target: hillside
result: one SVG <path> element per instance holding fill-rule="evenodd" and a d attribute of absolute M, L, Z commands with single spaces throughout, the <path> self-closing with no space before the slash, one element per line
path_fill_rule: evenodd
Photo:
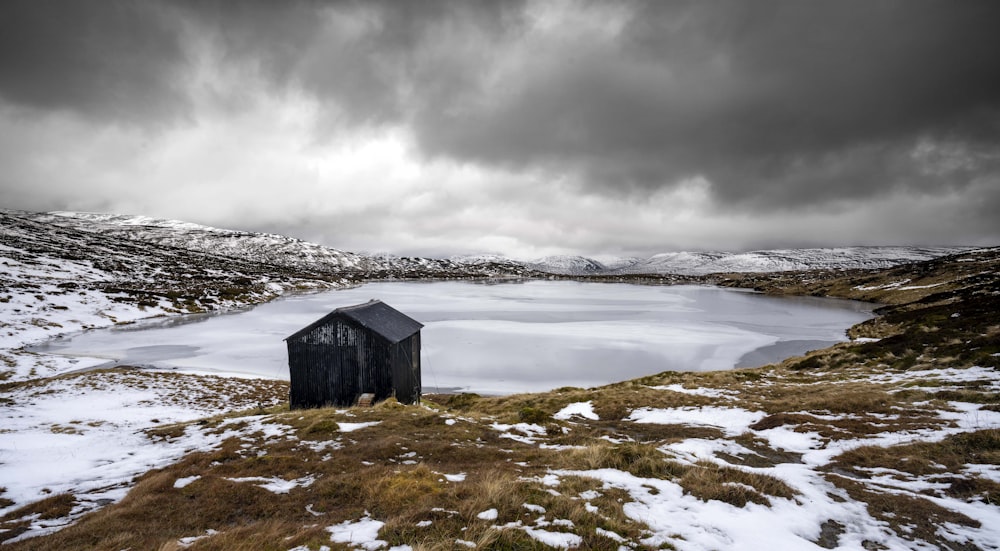
<path fill-rule="evenodd" d="M 305 549 L 626 548 L 722 549 L 767 546 L 800 549 L 996 549 L 1000 544 L 1000 289 L 1000 249 L 981 249 L 883 270 L 716 274 L 698 281 L 775 293 L 850 297 L 884 303 L 877 318 L 850 329 L 854 341 L 761 368 L 705 373 L 666 373 L 596 388 L 564 388 L 546 393 L 500 397 L 425 396 L 424 405 L 287 411 L 287 384 L 271 380 L 221 378 L 127 369 L 78 371 L 100 361 L 82 358 L 73 362 L 25 352 L 22 345 L 57 333 L 160 314 L 236 307 L 292 290 L 350 284 L 354 279 L 52 224 L 8 212 L 3 214 L 4 287 L 0 292 L 7 382 L 0 385 L 0 408 L 5 432 L 0 445 L 0 535 L 9 549 Z"/>
<path fill-rule="evenodd" d="M 178 314 L 226 311 L 268 301 L 287 293 L 329 289 L 375 279 L 522 277 L 535 274 L 518 264 L 491 261 L 462 264 L 431 259 L 364 257 L 281 236 L 218 229 L 189 223 L 128 216 L 69 213 L 36 213 L 0 209 L 0 260 L 4 268 L 0 276 L 0 381 L 56 374 L 67 368 L 58 359 L 48 358 L 42 362 L 18 349 L 24 345 L 74 331 L 129 322 L 143 318 Z"/>
<path fill-rule="evenodd" d="M 793 272 L 816 270 L 875 270 L 924 261 L 969 250 L 962 247 L 855 247 L 769 250 L 738 253 L 716 252 L 675 252 L 658 254 L 645 259 L 631 258 L 601 262 L 581 256 L 558 256 L 548 257 L 525 263 L 530 267 L 543 272 L 565 275 L 667 275 L 699 276 L 729 272 L 752 273 Z"/>
<path fill-rule="evenodd" d="M 624 258 L 601 261 L 581 256 L 550 256 L 529 261 L 517 261 L 497 255 L 466 255 L 443 259 L 404 257 L 381 254 L 372 255 L 344 251 L 279 235 L 214 228 L 182 221 L 156 219 L 143 216 L 71 212 L 33 213 L 8 213 L 40 223 L 121 239 L 211 254 L 253 263 L 261 263 L 289 270 L 363 278 L 486 277 L 529 276 L 537 272 L 561 275 L 668 275 L 698 276 L 726 272 L 766 273 L 783 271 L 880 269 L 927 260 L 968 250 L 961 247 L 855 247 L 769 250 L 738 253 L 714 252 L 675 252 L 658 254 L 648 258 Z"/>
<path fill-rule="evenodd" d="M 159 247 L 176 248 L 230 258 L 238 261 L 265 265 L 307 274 L 364 279 L 454 277 L 505 277 L 531 275 L 530 271 L 519 263 L 497 258 L 463 262 L 436 259 L 351 253 L 280 235 L 222 229 L 179 221 L 126 215 L 66 212 L 30 213 L 21 212 L 16 215 L 41 223 L 123 240 L 152 244 Z"/>

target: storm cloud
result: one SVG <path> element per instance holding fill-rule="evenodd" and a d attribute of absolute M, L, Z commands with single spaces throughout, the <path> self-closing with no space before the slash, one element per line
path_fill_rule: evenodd
<path fill-rule="evenodd" d="M 838 1 L 458 2 L 385 2 L 7 2 L 0 14 L 0 122 L 28 137 L 0 140 L 0 158 L 11 170 L 0 178 L 0 200 L 27 208 L 131 208 L 259 229 L 286 228 L 342 246 L 437 252 L 473 244 L 544 252 L 651 251 L 669 247 L 725 248 L 860 243 L 988 243 L 1000 237 L 994 214 L 1000 206 L 1000 35 L 1000 4 L 989 0 Z M 392 143 L 398 164 L 373 162 L 356 169 L 332 168 L 331 159 L 350 164 L 361 143 Z M 75 171 L 75 181 L 38 166 L 46 143 L 71 150 L 54 162 Z M 127 176 L 132 184 L 173 199 L 157 205 L 120 191 Z M 274 186 L 282 186 L 281 213 L 232 194 L 269 197 Z M 499 220 L 552 223 L 544 232 L 484 221 Z M 96 128 L 104 141 L 74 146 L 65 136 L 84 136 Z M 918 226 L 902 220 L 917 212 L 944 218 Z M 377 202 L 350 186 L 351 181 L 379 197 Z M 201 199 L 198 210 L 184 196 Z M 455 213 L 477 212 L 471 221 Z"/>

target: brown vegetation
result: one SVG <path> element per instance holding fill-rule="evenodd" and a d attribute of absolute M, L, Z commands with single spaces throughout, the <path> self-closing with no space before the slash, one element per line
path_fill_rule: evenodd
<path fill-rule="evenodd" d="M 996 504 L 1000 486 L 970 469 L 968 465 L 1000 465 L 1000 434 L 996 427 L 936 438 L 935 431 L 953 428 L 939 413 L 957 402 L 995 408 L 1000 402 L 994 383 L 984 380 L 947 381 L 923 375 L 924 368 L 998 369 L 998 254 L 990 253 L 974 261 L 945 260 L 876 273 L 716 276 L 721 284 L 757 287 L 768 292 L 845 296 L 886 302 L 879 318 L 853 328 L 852 333 L 882 340 L 845 344 L 762 368 L 711 373 L 665 373 L 594 389 L 564 387 L 547 393 L 494 397 L 472 395 L 424 396 L 424 406 L 402 406 L 391 401 L 369 408 L 297 410 L 258 408 L 264 422 L 281 428 L 284 436 L 267 438 L 240 414 L 148 430 L 151 439 L 173 440 L 192 430 L 219 433 L 247 429 L 213 449 L 190 454 L 174 464 L 140 476 L 125 500 L 83 517 L 76 524 L 50 535 L 9 544 L 8 549 L 178 549 L 178 540 L 202 535 L 186 549 L 282 549 L 333 546 L 324 527 L 369 516 L 385 523 L 378 536 L 392 545 L 409 544 L 415 549 L 455 549 L 458 538 L 486 548 L 544 549 L 521 528 L 566 519 L 587 549 L 617 549 L 620 544 L 596 529 L 611 531 L 638 546 L 648 528 L 623 513 L 632 496 L 586 474 L 596 469 L 618 469 L 656 484 L 675 483 L 689 496 L 739 507 L 763 507 L 801 498 L 796 489 L 765 471 L 778 465 L 803 461 L 799 454 L 772 447 L 763 436 L 774 429 L 812 435 L 825 447 L 884 433 L 925 434 L 894 446 L 854 446 L 825 465 L 820 474 L 846 499 L 858 501 L 902 538 L 941 547 L 956 547 L 940 533 L 943 525 L 975 527 L 978 521 L 932 501 L 937 497 Z M 732 407 L 760 413 L 760 420 L 738 437 L 708 425 L 640 424 L 626 420 L 637 408 Z M 69 514 L 74 496 L 58 494 L 0 518 L 8 539 L 23 529 L 30 515 L 57 517 Z M 726 453 L 692 462 L 669 453 L 669 445 L 691 439 L 731 441 Z M 590 401 L 599 419 L 555 419 L 555 414 L 568 404 Z M 506 437 L 493 424 L 535 424 L 526 443 Z M 285 493 L 274 493 L 245 478 L 305 481 Z M 819 543 L 834 547 L 844 525 L 825 522 Z M 923 494 L 890 485 L 929 480 L 939 483 Z M 688 389 L 712 389 L 709 396 L 653 388 L 676 384 Z M 545 485 L 541 477 L 556 470 L 564 474 L 557 489 Z M 378 423 L 349 433 L 348 423 Z M 914 290 L 888 285 L 907 278 Z M 480 513 L 495 508 L 496 519 L 480 518 Z M 963 549 L 977 549 L 977 542 L 962 542 Z M 178 488 L 177 479 L 199 477 Z M 262 396 L 283 390 L 272 386 Z M 549 530 L 571 530 L 547 524 Z"/>

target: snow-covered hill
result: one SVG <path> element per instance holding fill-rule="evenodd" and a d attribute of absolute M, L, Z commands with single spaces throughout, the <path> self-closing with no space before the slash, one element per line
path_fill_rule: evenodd
<path fill-rule="evenodd" d="M 882 269 L 904 264 L 928 260 L 969 250 L 962 247 L 883 247 L 857 247 L 790 249 L 757 251 L 742 253 L 710 252 L 678 252 L 658 254 L 646 259 L 628 259 L 600 262 L 582 257 L 549 257 L 528 263 L 534 269 L 548 273 L 572 275 L 668 274 L 689 275 L 701 275 L 730 272 L 769 272 L 826 269 Z"/>
<path fill-rule="evenodd" d="M 167 314 L 214 311 L 236 308 L 267 301 L 291 289 L 323 289 L 349 283 L 346 279 L 335 275 L 288 269 L 191 249 L 126 238 L 114 232 L 84 231 L 70 224 L 60 225 L 47 221 L 52 216 L 0 209 L 0 379 L 15 380 L 31 376 L 49 375 L 65 369 L 65 365 L 41 365 L 37 358 L 9 351 L 61 334 Z"/>
<path fill-rule="evenodd" d="M 693 276 L 727 272 L 765 272 L 828 269 L 881 269 L 958 253 L 968 249 L 960 247 L 852 247 L 766 250 L 740 253 L 714 252 L 675 252 L 658 254 L 648 258 L 614 258 L 598 260 L 581 256 L 553 256 L 527 261 L 516 261 L 494 254 L 457 256 L 446 259 L 407 257 L 384 254 L 369 255 L 344 251 L 280 235 L 216 228 L 182 221 L 157 219 L 141 216 L 71 212 L 36 213 L 16 212 L 17 217 L 34 222 L 125 241 L 151 244 L 168 249 L 180 249 L 298 272 L 360 279 L 443 277 L 519 277 L 542 273 L 572 276 L 601 275 L 656 275 L 673 274 Z"/>
<path fill-rule="evenodd" d="M 327 269 L 342 271 L 353 271 L 362 270 L 367 266 L 362 256 L 280 235 L 223 229 L 174 220 L 155 219 L 143 216 L 71 212 L 53 212 L 35 216 L 36 220 L 115 237 L 204 252 L 255 262 L 300 269 L 321 266 Z"/>
<path fill-rule="evenodd" d="M 585 275 L 605 273 L 608 271 L 608 267 L 601 263 L 593 259 L 580 256 L 556 255 L 558 256 L 550 256 L 526 263 L 529 267 L 542 272 L 566 275 Z"/>
<path fill-rule="evenodd" d="M 223 229 L 174 220 L 155 219 L 143 216 L 73 212 L 53 212 L 49 213 L 19 213 L 19 215 L 37 222 L 115 238 L 204 253 L 309 273 L 330 274 L 355 278 L 512 277 L 527 275 L 531 272 L 524 264 L 500 258 L 472 258 L 468 261 L 462 261 L 382 255 L 367 255 L 344 251 L 280 235 Z"/>
<path fill-rule="evenodd" d="M 370 279 L 491 277 L 500 278 L 539 275 L 518 263 L 497 259 L 460 262 L 444 260 L 349 253 L 283 236 L 221 229 L 178 221 L 135 216 L 81 213 L 40 213 L 0 209 L 0 350 L 0 379 L 15 380 L 58 373 L 71 367 L 54 359 L 43 367 L 37 358 L 14 350 L 61 334 L 168 314 L 193 313 L 227 310 L 264 302 L 289 291 L 330 288 Z"/>

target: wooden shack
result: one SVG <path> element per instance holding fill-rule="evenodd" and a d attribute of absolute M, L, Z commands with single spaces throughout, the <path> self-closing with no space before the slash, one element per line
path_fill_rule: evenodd
<path fill-rule="evenodd" d="M 373 404 L 394 396 L 400 403 L 419 403 L 421 392 L 420 349 L 420 331 L 422 324 L 378 300 L 373 300 L 367 303 L 339 308 L 285 339 L 287 345 L 290 376 L 290 408 L 334 406 L 355 406 L 362 395 Z"/>

